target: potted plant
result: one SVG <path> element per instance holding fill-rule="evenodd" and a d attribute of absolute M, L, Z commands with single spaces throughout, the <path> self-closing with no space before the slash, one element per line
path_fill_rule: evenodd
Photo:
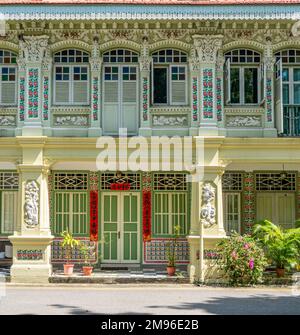
<path fill-rule="evenodd" d="M 72 249 L 79 245 L 79 241 L 73 238 L 72 234 L 67 231 L 65 231 L 61 233 L 61 235 L 63 238 L 62 242 L 61 243 L 62 248 L 64 248 L 66 252 L 65 253 L 67 262 L 68 263 L 64 264 L 64 274 L 69 276 L 73 274 L 74 264 L 71 264 L 70 261 L 72 257 Z"/>
<path fill-rule="evenodd" d="M 285 270 L 297 264 L 299 256 L 300 228 L 290 229 L 284 230 L 278 226 L 267 220 L 265 220 L 257 223 L 254 228 L 253 234 L 263 245 L 267 255 L 271 262 L 275 263 L 277 276 L 282 278 L 285 274 Z"/>
<path fill-rule="evenodd" d="M 84 275 L 87 276 L 91 276 L 93 269 L 93 267 L 90 262 L 90 257 L 93 256 L 93 252 L 91 255 L 91 247 L 90 247 L 86 244 L 85 243 L 81 243 L 80 248 L 80 250 L 84 258 L 84 266 L 82 266 L 82 270 Z"/>
<path fill-rule="evenodd" d="M 166 249 L 168 262 L 167 267 L 167 272 L 169 276 L 174 276 L 174 275 L 176 271 L 176 247 L 177 247 L 180 230 L 180 226 L 179 225 L 175 225 L 177 226 L 174 226 L 174 233 L 171 239 L 167 242 Z"/>

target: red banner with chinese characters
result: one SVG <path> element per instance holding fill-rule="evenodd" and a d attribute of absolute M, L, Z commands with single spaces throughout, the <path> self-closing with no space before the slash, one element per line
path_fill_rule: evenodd
<path fill-rule="evenodd" d="M 151 239 L 151 191 L 148 190 L 144 190 L 143 193 L 143 240 L 146 241 L 150 241 Z"/>
<path fill-rule="evenodd" d="M 98 192 L 96 191 L 90 191 L 90 240 L 93 241 L 98 241 Z"/>

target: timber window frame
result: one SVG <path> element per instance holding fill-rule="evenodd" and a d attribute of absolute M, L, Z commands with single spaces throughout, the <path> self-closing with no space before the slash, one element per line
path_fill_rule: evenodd
<path fill-rule="evenodd" d="M 224 54 L 225 60 L 225 76 L 224 80 L 225 90 L 225 105 L 240 106 L 259 105 L 263 103 L 265 95 L 265 74 L 266 70 L 264 65 L 261 61 L 261 57 L 259 53 L 255 51 L 247 49 L 234 49 Z M 247 87 L 252 87 L 252 92 L 251 89 L 247 92 Z"/>
<path fill-rule="evenodd" d="M 53 83 L 53 104 L 62 106 L 67 105 L 85 106 L 90 104 L 90 78 L 89 55 L 85 51 L 74 49 L 67 49 L 56 53 L 54 56 Z"/>
<path fill-rule="evenodd" d="M 229 235 L 233 232 L 241 233 L 241 193 L 239 192 L 224 192 L 223 197 L 223 202 L 224 210 L 223 208 L 224 227 L 226 234 Z"/>
<path fill-rule="evenodd" d="M 5 107 L 6 106 L 17 106 L 17 75 L 18 77 L 17 68 L 17 62 L 16 64 L 17 55 L 11 51 L 5 50 L 0 50 L 0 105 Z"/>
<path fill-rule="evenodd" d="M 184 106 L 188 105 L 188 69 L 187 64 L 188 58 L 186 53 L 182 51 L 174 49 L 162 49 L 152 53 L 151 88 L 151 101 L 153 106 Z M 163 83 L 162 87 L 157 86 Z M 162 89 L 164 93 L 162 96 Z"/>

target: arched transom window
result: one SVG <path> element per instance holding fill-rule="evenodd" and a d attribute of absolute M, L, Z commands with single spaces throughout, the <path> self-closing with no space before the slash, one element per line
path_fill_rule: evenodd
<path fill-rule="evenodd" d="M 80 50 L 72 49 L 58 51 L 54 56 L 54 103 L 62 105 L 87 105 L 89 102 L 89 57 L 88 53 Z"/>
<path fill-rule="evenodd" d="M 259 53 L 255 51 L 246 49 L 236 49 L 225 53 L 226 68 L 225 69 L 225 84 L 226 88 L 225 92 L 227 104 L 236 104 L 240 105 L 251 104 L 257 104 L 261 102 L 263 89 L 264 66 L 261 63 L 261 57 Z"/>
<path fill-rule="evenodd" d="M 106 63 L 137 63 L 138 61 L 138 54 L 130 50 L 124 49 L 118 49 L 116 50 L 112 50 L 108 51 L 103 54 L 103 62 Z"/>
<path fill-rule="evenodd" d="M 16 93 L 17 91 L 16 87 L 17 83 L 17 70 L 16 59 L 17 55 L 10 51 L 4 50 L 0 50 L 0 71 L 1 75 L 0 80 L 0 105 L 16 105 L 17 101 Z"/>
<path fill-rule="evenodd" d="M 152 103 L 155 104 L 182 105 L 187 105 L 187 54 L 179 50 L 170 49 L 158 50 L 152 54 L 153 65 L 152 70 Z"/>

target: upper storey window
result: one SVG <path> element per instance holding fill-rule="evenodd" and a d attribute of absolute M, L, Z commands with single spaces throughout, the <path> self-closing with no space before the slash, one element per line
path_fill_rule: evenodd
<path fill-rule="evenodd" d="M 0 50 L 0 75 L 1 73 L 0 80 L 0 104 L 5 106 L 16 105 L 17 101 L 16 93 L 17 91 L 16 87 L 17 83 L 17 75 L 16 54 L 9 51 L 4 50 Z"/>
<path fill-rule="evenodd" d="M 167 49 L 163 50 L 160 50 L 152 54 L 153 63 L 152 72 L 152 100 L 153 104 L 174 105 L 187 105 L 187 54 L 179 50 Z"/>
<path fill-rule="evenodd" d="M 60 105 L 87 105 L 89 102 L 89 57 L 88 53 L 80 50 L 69 49 L 58 52 L 54 56 L 54 103 Z"/>
<path fill-rule="evenodd" d="M 225 54 L 226 68 L 225 67 L 226 104 L 233 104 L 241 105 L 250 104 L 256 104 L 260 103 L 263 90 L 263 77 L 264 69 L 261 63 L 261 59 L 260 54 L 252 50 L 240 49 L 230 51 Z"/>

